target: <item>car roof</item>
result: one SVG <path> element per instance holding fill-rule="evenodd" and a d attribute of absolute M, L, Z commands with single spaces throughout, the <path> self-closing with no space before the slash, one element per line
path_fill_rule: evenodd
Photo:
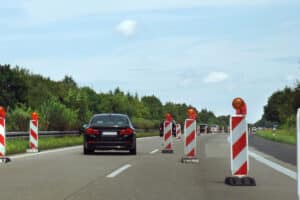
<path fill-rule="evenodd" d="M 128 117 L 128 115 L 119 113 L 102 113 L 98 114 L 94 114 L 93 117 L 100 116 L 119 116 Z"/>

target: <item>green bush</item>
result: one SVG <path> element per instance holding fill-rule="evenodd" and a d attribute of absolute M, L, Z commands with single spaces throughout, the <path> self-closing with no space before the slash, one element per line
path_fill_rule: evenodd
<path fill-rule="evenodd" d="M 23 105 L 18 105 L 12 110 L 7 113 L 6 122 L 6 127 L 8 131 L 27 131 L 29 128 L 29 121 L 31 117 L 31 112 L 33 111 L 29 108 L 27 108 Z"/>
<path fill-rule="evenodd" d="M 56 99 L 52 98 L 41 105 L 40 110 L 40 129 L 43 130 L 62 130 L 60 131 L 67 130 L 78 129 L 79 127 L 77 119 L 78 119 L 77 113 L 69 108 L 68 108 L 63 104 L 57 101 Z"/>
<path fill-rule="evenodd" d="M 161 123 L 157 120 L 150 120 L 141 118 L 137 118 L 133 117 L 132 120 L 132 122 L 135 128 L 142 129 L 147 129 L 145 130 L 150 129 L 157 128 L 159 127 L 159 123 Z"/>

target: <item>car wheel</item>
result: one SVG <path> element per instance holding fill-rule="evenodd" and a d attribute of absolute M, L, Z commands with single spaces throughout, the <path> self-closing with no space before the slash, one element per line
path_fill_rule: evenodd
<path fill-rule="evenodd" d="M 84 148 L 84 152 L 82 152 L 86 155 L 91 154 L 95 151 L 94 150 L 86 148 Z"/>

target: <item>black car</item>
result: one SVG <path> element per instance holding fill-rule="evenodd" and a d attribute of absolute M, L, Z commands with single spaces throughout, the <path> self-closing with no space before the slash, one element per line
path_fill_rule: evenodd
<path fill-rule="evenodd" d="M 128 116 L 123 114 L 97 114 L 92 117 L 89 123 L 85 128 L 84 135 L 84 154 L 88 154 L 92 153 L 96 150 L 129 150 L 131 154 L 136 154 L 136 137 L 135 130 Z"/>
<path fill-rule="evenodd" d="M 164 129 L 164 121 L 166 120 L 163 120 L 160 124 L 159 130 L 160 132 L 160 137 L 164 136 L 163 135 Z M 175 136 L 176 136 L 176 122 L 174 119 L 172 122 L 172 135 Z"/>

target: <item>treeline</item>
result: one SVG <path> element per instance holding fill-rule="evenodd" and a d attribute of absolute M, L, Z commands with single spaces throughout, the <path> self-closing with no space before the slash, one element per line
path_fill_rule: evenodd
<path fill-rule="evenodd" d="M 261 120 L 256 123 L 257 126 L 268 127 L 278 126 L 284 128 L 292 128 L 296 126 L 296 117 L 297 109 L 300 108 L 300 83 L 298 80 L 295 87 L 286 87 L 282 90 L 277 91 L 274 93 L 269 97 L 267 105 L 264 106 L 264 113 Z"/>
<path fill-rule="evenodd" d="M 136 128 L 143 128 L 148 129 L 153 128 L 157 128 L 167 112 L 171 113 L 176 121 L 183 123 L 186 116 L 186 110 L 193 106 L 184 104 L 180 104 L 169 102 L 164 105 L 156 96 L 146 96 L 139 98 L 137 94 L 126 93 L 117 88 L 113 91 L 105 93 L 97 93 L 92 89 L 88 87 L 79 87 L 72 77 L 66 76 L 60 81 L 54 81 L 39 75 L 30 73 L 28 70 L 18 67 L 12 67 L 9 65 L 0 65 L 0 105 L 5 107 L 7 111 L 7 130 L 22 131 L 28 130 L 28 121 L 30 118 L 30 113 L 34 111 L 38 112 L 40 119 L 40 130 L 72 130 L 77 129 L 83 124 L 88 122 L 91 116 L 95 113 L 120 113 L 129 114 Z M 227 116 L 216 117 L 213 112 L 204 109 L 198 113 L 198 119 L 201 123 L 216 124 L 223 126 L 227 126 L 229 117 Z"/>

